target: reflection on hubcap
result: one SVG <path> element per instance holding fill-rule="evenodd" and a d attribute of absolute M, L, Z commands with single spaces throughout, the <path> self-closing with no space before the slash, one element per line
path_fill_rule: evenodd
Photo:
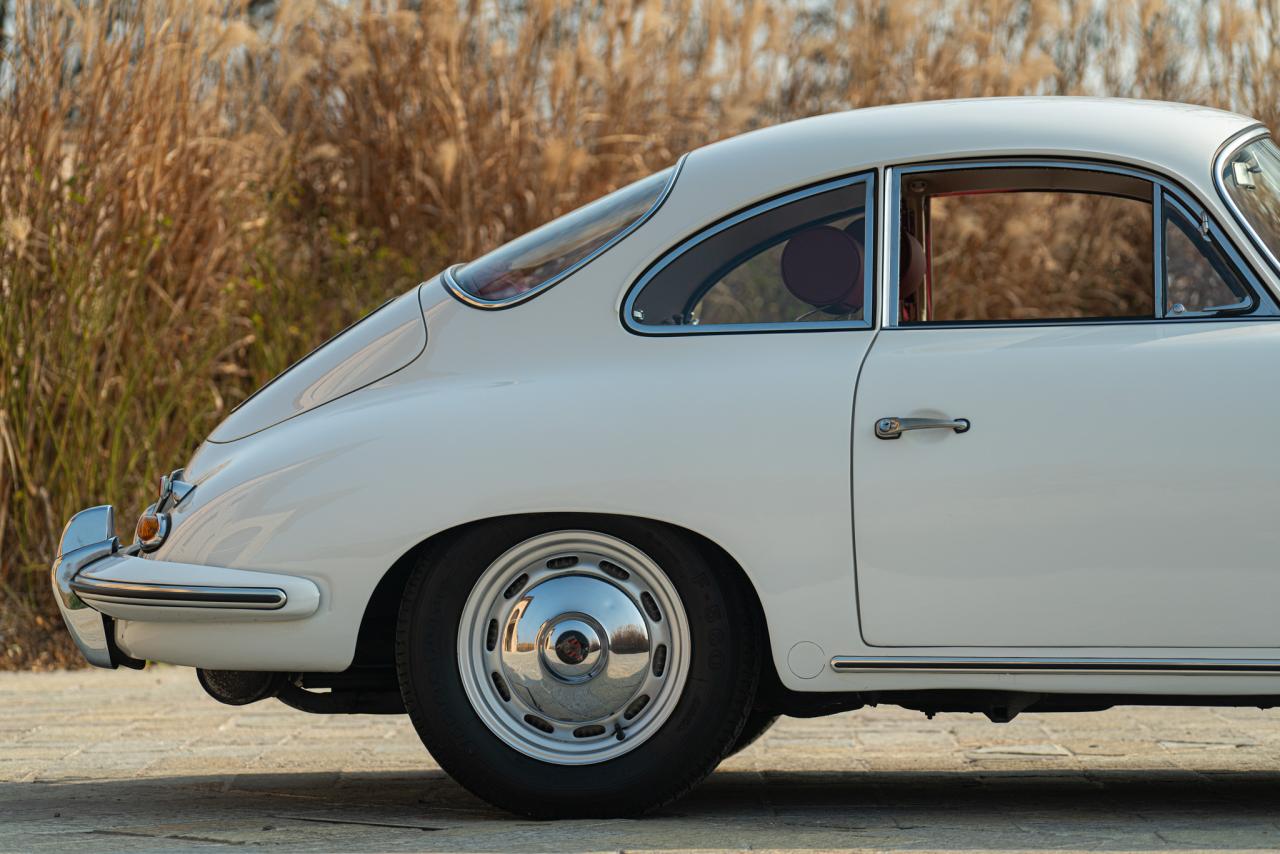
<path fill-rule="evenodd" d="M 649 635 L 644 614 L 632 599 L 611 581 L 577 573 L 555 576 L 525 588 L 510 611 L 500 645 L 502 674 L 509 682 L 513 692 L 531 705 L 536 713 L 564 722 L 581 723 L 592 721 L 627 703 L 645 679 L 649 661 Z"/>
<path fill-rule="evenodd" d="M 543 641 L 539 645 L 542 655 L 542 664 L 551 675 L 570 683 L 585 682 L 599 673 L 608 654 L 608 647 L 602 643 L 603 630 L 594 621 L 584 615 L 573 614 L 546 623 L 539 634 Z"/>
<path fill-rule="evenodd" d="M 469 700 L 486 725 L 508 745 L 540 760 L 562 764 L 599 762 L 627 752 L 654 733 L 675 708 L 687 673 L 688 626 L 682 605 L 669 579 L 646 555 L 623 541 L 597 533 L 568 531 L 542 535 L 512 548 L 484 572 L 468 600 L 459 629 L 459 665 Z"/>
<path fill-rule="evenodd" d="M 569 665 L 579 665 L 583 663 L 589 654 L 593 654 L 598 651 L 598 642 L 590 641 L 579 631 L 575 629 L 561 633 L 552 641 L 552 647 L 561 663 Z M 592 649 L 593 644 L 597 649 Z M 559 669 L 553 666 L 553 670 Z"/>

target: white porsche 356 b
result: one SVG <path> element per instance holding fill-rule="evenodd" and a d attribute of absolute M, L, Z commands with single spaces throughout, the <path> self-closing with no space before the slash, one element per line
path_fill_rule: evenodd
<path fill-rule="evenodd" d="M 1204 107 L 1057 97 L 947 102 L 872 109 L 809 119 L 719 142 L 391 301 L 296 364 L 236 409 L 162 486 L 127 548 L 116 539 L 111 506 L 86 509 L 67 523 L 52 578 L 67 624 L 90 663 L 108 668 L 154 660 L 194 666 L 210 695 L 236 705 L 273 697 L 313 713 L 408 713 L 432 756 L 466 788 L 519 814 L 578 817 L 634 813 L 671 801 L 783 715 L 814 716 L 884 702 L 929 712 L 972 711 L 1002 722 L 1022 711 L 1077 711 L 1140 703 L 1268 706 L 1280 703 L 1280 457 L 1273 450 L 1280 427 L 1280 150 L 1257 121 Z"/>

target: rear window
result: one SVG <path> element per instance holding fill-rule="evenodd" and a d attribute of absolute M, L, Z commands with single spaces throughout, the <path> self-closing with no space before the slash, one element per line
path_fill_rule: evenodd
<path fill-rule="evenodd" d="M 502 303 L 514 300 L 550 286 L 582 266 L 641 223 L 658 207 L 674 177 L 676 169 L 672 167 L 635 182 L 540 227 L 467 264 L 453 273 L 453 284 L 467 295 L 483 303 Z"/>

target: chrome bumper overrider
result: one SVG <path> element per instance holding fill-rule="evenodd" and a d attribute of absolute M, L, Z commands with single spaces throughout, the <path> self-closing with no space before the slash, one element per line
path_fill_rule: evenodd
<path fill-rule="evenodd" d="M 315 583 L 303 577 L 221 567 L 194 565 L 138 557 L 137 546 L 122 549 L 114 531 L 114 512 L 109 504 L 78 512 L 66 525 L 52 569 L 52 581 L 56 601 L 71 634 L 88 663 L 110 669 L 132 661 L 114 646 L 112 619 L 160 622 L 248 622 L 301 619 L 317 611 L 321 595 Z"/>
<path fill-rule="evenodd" d="M 55 598 L 70 633 L 88 662 L 98 667 L 113 668 L 117 666 L 109 639 L 107 622 L 102 614 L 88 607 L 71 588 L 72 579 L 88 564 L 116 553 L 120 543 L 114 534 L 114 514 L 111 505 L 102 505 L 84 510 L 72 517 L 64 529 L 52 570 L 52 579 Z"/>

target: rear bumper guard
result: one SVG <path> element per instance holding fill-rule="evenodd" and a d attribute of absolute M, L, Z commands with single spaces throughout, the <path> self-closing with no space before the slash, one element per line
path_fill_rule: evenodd
<path fill-rule="evenodd" d="M 320 605 L 320 592 L 316 584 L 307 578 L 256 571 L 178 563 L 137 557 L 137 548 L 122 549 L 114 531 L 114 511 L 108 504 L 78 512 L 66 525 L 52 569 L 52 584 L 56 600 L 71 635 L 88 663 L 109 669 L 132 662 L 115 647 L 111 619 L 162 622 L 251 622 L 300 619 L 313 615 Z"/>

